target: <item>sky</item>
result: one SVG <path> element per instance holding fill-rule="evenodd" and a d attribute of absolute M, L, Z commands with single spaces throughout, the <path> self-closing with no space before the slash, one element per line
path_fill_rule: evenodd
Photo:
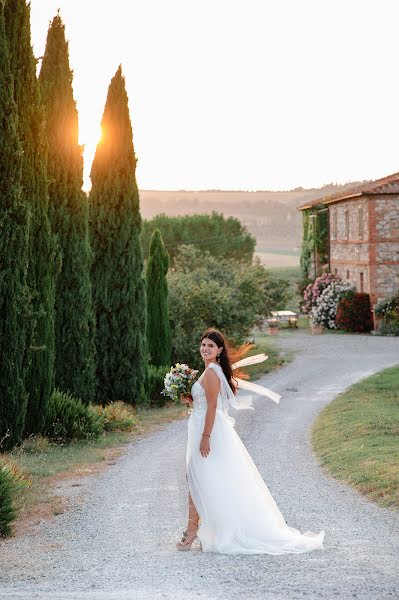
<path fill-rule="evenodd" d="M 121 62 L 126 81 L 135 150 L 138 159 L 137 179 L 140 189 L 166 190 L 193 189 L 287 190 L 297 187 L 318 187 L 331 182 L 340 183 L 378 178 L 399 171 L 399 86 L 398 82 L 399 38 L 397 31 L 399 4 L 394 0 L 31 0 L 32 45 L 37 58 L 43 55 L 48 27 L 58 8 L 66 27 L 75 96 L 79 113 L 80 142 L 85 144 L 85 190 L 90 188 L 89 172 L 100 130 L 100 124 L 110 80 Z"/>

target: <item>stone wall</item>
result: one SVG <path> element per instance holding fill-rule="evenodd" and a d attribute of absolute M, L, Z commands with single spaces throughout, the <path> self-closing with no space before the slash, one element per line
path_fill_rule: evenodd
<path fill-rule="evenodd" d="M 370 251 L 371 276 L 372 284 L 372 298 L 373 304 L 378 301 L 387 297 L 398 291 L 399 287 L 399 195 L 385 196 L 377 196 L 370 201 L 369 217 L 372 222 L 371 235 L 372 235 Z"/>
<path fill-rule="evenodd" d="M 372 306 L 379 300 L 391 295 L 399 289 L 399 196 L 372 196 L 340 201 L 329 206 L 330 240 L 330 268 L 333 273 L 337 273 L 343 280 L 348 280 L 355 284 L 358 291 L 370 293 Z"/>
<path fill-rule="evenodd" d="M 358 291 L 370 292 L 369 249 L 369 215 L 367 198 L 359 198 L 332 204 L 329 208 L 330 238 L 330 269 L 345 281 L 349 281 L 355 285 Z"/>

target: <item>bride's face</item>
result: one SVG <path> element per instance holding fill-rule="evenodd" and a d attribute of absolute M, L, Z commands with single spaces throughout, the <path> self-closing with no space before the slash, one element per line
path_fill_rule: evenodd
<path fill-rule="evenodd" d="M 223 349 L 223 347 L 218 347 L 216 343 L 212 340 L 208 338 L 204 338 L 201 342 L 200 348 L 200 352 L 203 359 L 209 361 L 215 361 L 217 356 Z"/>

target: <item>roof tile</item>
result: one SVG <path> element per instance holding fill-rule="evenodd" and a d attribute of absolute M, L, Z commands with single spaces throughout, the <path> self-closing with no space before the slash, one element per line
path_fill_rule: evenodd
<path fill-rule="evenodd" d="M 399 172 L 371 182 L 363 183 L 352 188 L 348 188 L 332 195 L 321 197 L 303 204 L 298 207 L 298 210 L 302 210 L 317 205 L 324 204 L 328 204 L 352 197 L 379 194 L 399 194 Z"/>

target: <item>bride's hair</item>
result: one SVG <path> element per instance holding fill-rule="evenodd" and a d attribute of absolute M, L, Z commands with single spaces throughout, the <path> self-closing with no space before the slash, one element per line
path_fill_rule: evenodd
<path fill-rule="evenodd" d="M 231 365 L 244 357 L 250 349 L 252 349 L 255 345 L 251 343 L 245 343 L 238 347 L 234 347 L 230 345 L 224 335 L 218 330 L 214 328 L 208 328 L 201 337 L 201 341 L 206 338 L 210 339 L 219 347 L 223 348 L 218 358 L 218 361 L 231 388 L 234 393 L 236 392 L 236 387 L 233 382 L 235 379 L 233 375 L 233 371 Z M 243 379 L 249 379 L 247 374 L 235 369 L 234 374 L 235 374 Z"/>

